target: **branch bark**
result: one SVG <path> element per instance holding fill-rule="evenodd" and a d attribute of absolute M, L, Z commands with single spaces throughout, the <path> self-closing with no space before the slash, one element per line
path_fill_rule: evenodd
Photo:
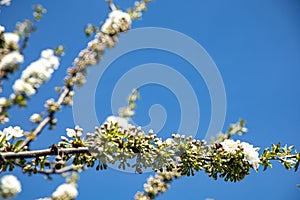
<path fill-rule="evenodd" d="M 46 149 L 29 151 L 19 152 L 9 152 L 1 153 L 0 155 L 4 160 L 8 159 L 27 158 L 33 158 L 43 156 L 47 156 L 63 154 L 74 154 L 85 153 L 89 153 L 88 148 L 86 147 L 80 147 L 78 148 L 62 148 L 61 150 L 59 147 L 57 151 L 56 151 L 51 148 Z"/>

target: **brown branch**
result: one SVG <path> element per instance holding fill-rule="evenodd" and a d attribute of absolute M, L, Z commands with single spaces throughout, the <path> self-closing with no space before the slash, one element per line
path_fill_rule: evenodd
<path fill-rule="evenodd" d="M 61 148 L 63 149 L 57 148 L 57 151 L 52 148 L 40 150 L 27 151 L 21 152 L 5 152 L 0 154 L 0 155 L 4 160 L 8 159 L 27 158 L 33 158 L 43 156 L 47 156 L 63 154 L 74 154 L 85 153 L 89 153 L 88 148 L 86 147 L 80 147 L 76 148 Z"/>

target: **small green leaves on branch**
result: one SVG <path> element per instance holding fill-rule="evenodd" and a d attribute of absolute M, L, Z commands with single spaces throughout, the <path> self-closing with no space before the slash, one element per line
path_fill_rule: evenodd
<path fill-rule="evenodd" d="M 194 175 L 196 171 L 204 170 L 210 176 L 216 179 L 218 176 L 226 180 L 235 181 L 240 181 L 250 173 L 250 168 L 257 170 L 259 164 L 258 149 L 245 142 L 235 141 L 228 139 L 220 143 L 216 143 L 213 145 L 207 145 L 205 141 L 196 140 L 191 137 L 180 136 L 179 134 L 174 134 L 172 139 L 170 138 L 164 141 L 151 132 L 147 134 L 138 127 L 128 124 L 127 128 L 120 127 L 118 123 L 105 122 L 101 127 L 97 129 L 95 133 L 88 133 L 86 143 L 91 153 L 104 165 L 119 163 L 119 168 L 125 170 L 126 166 L 135 168 L 136 172 L 141 172 L 145 168 L 150 168 L 155 171 L 165 170 L 169 171 L 176 166 L 177 170 L 183 175 Z M 128 160 L 136 159 L 136 163 L 131 166 Z"/>
<path fill-rule="evenodd" d="M 281 146 L 280 142 L 278 142 L 277 145 L 273 144 L 272 143 L 271 149 L 269 148 L 264 149 L 260 159 L 265 171 L 268 167 L 272 167 L 271 160 L 277 160 L 281 162 L 285 167 L 288 170 L 293 169 L 296 171 L 297 171 L 299 166 L 300 160 L 300 153 L 297 153 L 297 151 L 292 151 L 294 148 L 294 146 L 290 146 L 288 147 L 287 145 Z"/>

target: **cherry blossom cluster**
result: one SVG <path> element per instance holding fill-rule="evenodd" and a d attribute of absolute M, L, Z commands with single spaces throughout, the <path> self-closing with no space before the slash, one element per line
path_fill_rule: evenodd
<path fill-rule="evenodd" d="M 161 172 L 157 173 L 155 176 L 151 176 L 147 179 L 147 183 L 144 184 L 144 191 L 146 192 L 138 192 L 135 196 L 135 200 L 149 200 L 153 199 L 166 191 L 170 186 L 170 182 L 174 179 L 181 177 L 181 174 L 174 169 L 173 171 L 169 171 Z"/>
<path fill-rule="evenodd" d="M 44 83 L 51 78 L 51 76 L 54 71 L 54 70 L 58 69 L 59 63 L 59 59 L 58 57 L 54 55 L 54 51 L 51 49 L 46 49 L 41 52 L 41 56 L 37 61 L 33 62 L 23 71 L 21 76 L 20 79 L 16 80 L 13 86 L 13 90 L 14 90 L 16 94 L 26 94 L 27 96 L 31 96 L 36 93 L 36 89 L 38 88 Z"/>
<path fill-rule="evenodd" d="M 70 183 L 65 183 L 61 185 L 60 185 L 52 195 L 52 199 L 55 200 L 60 200 L 62 199 L 67 200 L 71 200 L 75 199 L 78 195 L 78 192 L 75 185 Z"/>
<path fill-rule="evenodd" d="M 13 138 L 17 138 L 22 137 L 24 136 L 23 131 L 19 126 L 14 126 L 16 127 L 9 126 L 8 128 L 4 128 L 3 131 L 0 131 L 0 141 L 7 141 Z"/>
<path fill-rule="evenodd" d="M 16 195 L 22 191 L 21 183 L 20 182 L 15 176 L 11 175 L 6 175 L 2 177 L 0 181 L 0 197 L 4 198 L 2 199 L 12 198 L 16 196 Z"/>
<path fill-rule="evenodd" d="M 102 25 L 101 30 L 104 33 L 110 35 L 115 35 L 120 32 L 124 32 L 128 30 L 130 28 L 131 24 L 131 18 L 129 14 L 120 10 L 113 10 L 109 15 L 104 24 Z"/>
<path fill-rule="evenodd" d="M 251 146 L 249 143 L 244 142 L 240 142 L 240 140 L 235 141 L 230 139 L 226 139 L 226 140 L 220 143 L 225 154 L 229 154 L 233 155 L 239 153 L 237 152 L 242 151 L 243 157 L 245 161 L 246 161 L 256 170 L 258 169 L 260 160 L 259 159 L 259 154 L 258 152 L 259 148 L 254 148 L 252 144 Z"/>
<path fill-rule="evenodd" d="M 18 68 L 18 63 L 23 63 L 24 59 L 23 55 L 19 52 L 19 46 L 18 44 L 20 39 L 18 35 L 18 34 L 10 32 L 3 32 L 5 31 L 5 27 L 0 25 L 0 73 L 0 77 L 2 77 L 6 78 L 7 74 L 7 73 L 11 73 Z"/>

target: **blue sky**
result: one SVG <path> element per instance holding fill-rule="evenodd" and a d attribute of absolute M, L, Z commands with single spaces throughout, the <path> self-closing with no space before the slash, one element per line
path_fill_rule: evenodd
<path fill-rule="evenodd" d="M 296 0 L 230 0 L 224 1 L 220 0 L 162 1 L 157 0 L 150 4 L 147 12 L 143 15 L 142 20 L 134 21 L 132 28 L 149 27 L 162 27 L 178 31 L 194 39 L 206 50 L 216 64 L 224 82 L 227 99 L 227 109 L 224 130 L 232 123 L 241 118 L 246 119 L 249 132 L 240 139 L 262 148 L 278 142 L 296 145 L 296 149 L 300 150 L 300 90 L 299 86 L 300 64 L 300 2 Z M 37 0 L 24 1 L 12 0 L 12 6 L 1 8 L 0 24 L 5 25 L 7 31 L 13 30 L 15 22 L 31 16 L 31 5 L 41 3 L 47 10 L 46 15 L 37 26 L 39 30 L 30 37 L 30 44 L 25 52 L 25 62 L 23 68 L 38 58 L 41 50 L 62 44 L 66 46 L 66 53 L 61 62 L 61 66 L 52 79 L 34 96 L 26 110 L 13 109 L 10 125 L 20 125 L 28 130 L 34 127 L 25 118 L 43 109 L 43 100 L 55 96 L 53 87 L 61 84 L 67 68 L 71 65 L 72 61 L 89 40 L 84 36 L 83 27 L 88 23 L 98 24 L 104 21 L 109 11 L 103 0 L 72 1 L 68 0 L 37 1 Z M 289 199 L 299 199 L 300 191 L 295 185 L 300 182 L 299 173 L 285 170 L 280 164 L 274 164 L 274 168 L 263 173 L 260 168 L 259 173 L 254 172 L 239 183 L 225 182 L 221 179 L 217 181 L 209 179 L 206 174 L 199 172 L 193 177 L 183 178 L 174 182 L 169 190 L 157 199 L 204 199 L 209 197 L 217 200 L 238 199 L 272 199 L 276 200 Z M 104 75 L 97 88 L 95 100 L 98 120 L 102 121 L 111 113 L 110 104 L 113 85 L 124 73 L 138 65 L 148 63 L 159 63 L 167 65 L 177 70 L 187 78 L 195 90 L 199 101 L 201 118 L 199 131 L 196 137 L 200 139 L 204 136 L 209 124 L 211 112 L 211 104 L 208 91 L 202 77 L 183 59 L 168 52 L 150 49 L 133 52 L 123 56 L 111 65 Z M 79 184 L 79 199 L 132 199 L 137 190 L 141 190 L 149 173 L 140 175 L 122 172 L 112 169 L 99 172 L 93 169 L 81 173 Z M 166 125 L 158 135 L 165 138 L 177 130 L 180 119 L 180 106 L 173 93 L 167 88 L 156 85 L 147 85 L 141 88 L 142 99 L 138 103 L 137 114 L 133 119 L 138 124 L 145 125 L 149 122 L 148 111 L 151 105 L 159 103 L 164 106 L 168 116 Z M 50 195 L 64 179 L 54 175 L 54 181 L 47 181 L 40 175 L 29 177 L 17 170 L 13 173 L 22 181 L 23 190 L 16 199 L 33 199 Z M 45 131 L 34 144 L 34 148 L 48 148 L 50 139 L 54 144 L 64 132 L 65 128 L 73 126 L 72 109 L 68 108 L 58 114 L 59 124 L 55 131 Z M 121 8 L 126 8 L 132 5 L 134 1 L 117 1 Z M 10 94 L 11 90 L 7 81 L 4 95 Z M 14 80 L 18 77 L 14 76 L 10 80 Z"/>

